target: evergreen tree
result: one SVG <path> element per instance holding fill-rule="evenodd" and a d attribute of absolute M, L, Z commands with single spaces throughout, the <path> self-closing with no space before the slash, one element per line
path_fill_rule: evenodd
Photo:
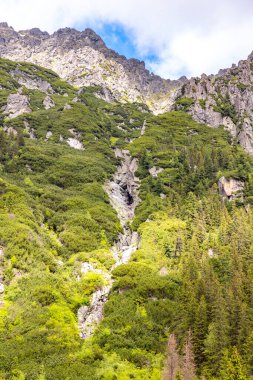
<path fill-rule="evenodd" d="M 231 354 L 228 350 L 225 351 L 223 359 L 221 365 L 220 376 L 220 380 L 247 380 L 247 378 L 245 368 L 243 364 L 242 359 L 236 347 L 233 347 Z"/>
<path fill-rule="evenodd" d="M 204 362 L 205 358 L 205 340 L 208 329 L 207 316 L 207 307 L 206 302 L 204 296 L 202 296 L 196 312 L 196 317 L 193 329 L 193 336 L 192 340 L 193 340 L 194 355 L 196 359 L 196 364 L 199 366 Z"/>
<path fill-rule="evenodd" d="M 216 374 L 219 368 L 220 362 L 222 356 L 222 352 L 226 349 L 229 342 L 229 338 L 228 333 L 229 333 L 228 318 L 225 301 L 220 288 L 217 288 L 216 300 L 213 306 L 213 320 L 211 324 L 209 324 L 208 330 L 208 334 L 205 340 L 206 355 L 208 359 L 207 362 L 207 367 L 211 372 L 214 376 Z"/>
<path fill-rule="evenodd" d="M 243 308 L 244 296 L 243 281 L 242 258 L 235 247 L 234 247 L 232 251 L 231 260 L 231 279 L 230 286 L 227 292 L 228 296 L 229 319 L 230 321 L 230 341 L 231 345 L 238 345 L 239 335 L 240 329 L 243 327 L 241 319 L 243 316 L 242 312 Z"/>

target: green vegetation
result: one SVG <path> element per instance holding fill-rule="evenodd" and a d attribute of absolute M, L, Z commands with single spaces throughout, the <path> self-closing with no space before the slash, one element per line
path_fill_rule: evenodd
<path fill-rule="evenodd" d="M 182 98 L 181 98 L 176 101 L 177 109 L 180 110 L 187 111 L 194 103 L 194 99 L 192 98 L 184 97 Z"/>
<path fill-rule="evenodd" d="M 221 115 L 225 117 L 226 116 L 230 117 L 233 121 L 236 124 L 238 120 L 238 116 L 234 106 L 231 104 L 228 93 L 225 97 L 220 94 L 218 96 L 214 97 L 215 102 L 216 100 L 216 105 L 214 106 L 213 107 L 214 110 L 220 113 L 221 113 Z"/>
<path fill-rule="evenodd" d="M 202 109 L 205 110 L 206 108 L 206 99 L 199 99 L 199 103 Z"/>
<path fill-rule="evenodd" d="M 142 202 L 136 210 L 136 217 L 133 225 L 135 229 L 139 224 L 147 219 L 150 213 L 159 209 L 164 210 L 169 206 L 183 207 L 187 195 L 191 192 L 200 197 L 205 196 L 211 187 L 216 184 L 221 176 L 230 177 L 230 176 L 247 181 L 247 189 L 245 193 L 245 204 L 251 201 L 252 193 L 251 188 L 252 168 L 253 160 L 237 145 L 233 145 L 230 135 L 221 128 L 213 129 L 195 122 L 185 112 L 173 112 L 157 117 L 149 118 L 145 135 L 134 141 L 130 146 L 131 153 L 139 159 L 139 165 L 138 174 L 142 180 L 140 191 Z M 163 169 L 156 179 L 149 174 L 149 169 L 153 167 Z M 161 199 L 161 194 L 166 196 L 165 200 Z"/>
<path fill-rule="evenodd" d="M 77 380 L 81 379 L 98 380 L 160 380 L 175 367 L 174 379 L 184 379 L 187 371 L 188 379 L 227 380 L 246 380 L 252 376 L 253 321 L 252 317 L 253 303 L 252 284 L 253 274 L 253 214 L 251 208 L 253 197 L 253 159 L 221 128 L 213 129 L 195 122 L 185 112 L 193 103 L 193 99 L 185 98 L 177 102 L 181 110 L 157 116 L 151 115 L 143 104 L 106 103 L 94 95 L 102 91 L 97 86 L 78 91 L 60 79 L 55 73 L 33 65 L 0 60 L 0 106 L 5 106 L 9 94 L 18 92 L 20 78 L 40 79 L 49 83 L 54 92 L 50 96 L 56 105 L 46 111 L 43 104 L 46 93 L 23 86 L 22 93 L 28 96 L 31 111 L 12 120 L 0 113 L 0 253 L 0 282 L 5 284 L 5 292 L 0 298 L 0 379 L 7 380 Z M 80 338 L 77 323 L 77 311 L 81 305 L 89 305 L 91 295 L 106 284 L 106 278 L 99 272 L 82 273 L 82 263 L 89 261 L 97 268 L 107 273 L 115 262 L 110 248 L 121 231 L 119 221 L 103 188 L 105 181 L 111 177 L 119 163 L 114 154 L 113 147 L 128 148 L 139 163 L 137 174 L 140 179 L 140 203 L 131 227 L 139 232 L 141 243 L 128 264 L 122 265 L 113 270 L 114 281 L 112 290 L 104 311 L 104 318 L 92 337 L 84 341 Z M 237 178 L 245 183 L 243 197 L 227 202 L 221 199 L 217 185 L 220 176 Z M 225 99 L 219 97 L 216 102 L 220 112 L 231 117 L 233 111 Z M 66 139 L 76 137 L 83 145 L 83 150 L 72 149 Z M 145 119 L 146 123 L 145 135 L 139 135 Z"/>
<path fill-rule="evenodd" d="M 244 92 L 248 87 L 248 85 L 246 85 L 243 83 L 239 82 L 237 85 L 237 87 L 242 91 L 240 92 Z"/>

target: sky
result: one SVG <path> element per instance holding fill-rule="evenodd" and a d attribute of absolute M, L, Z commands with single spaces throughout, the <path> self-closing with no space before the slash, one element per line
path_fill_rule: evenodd
<path fill-rule="evenodd" d="M 228 67 L 249 55 L 253 49 L 253 0 L 247 0 L 106 0 L 0 0 L 0 21 L 5 21 L 17 30 L 35 27 L 51 32 L 63 27 L 74 27 L 80 31 L 89 26 L 100 35 L 109 47 L 124 55 L 144 60 L 149 69 L 162 77 L 174 79 L 184 75 L 188 77 L 199 76 L 203 73 L 210 74 L 216 74 L 219 69 Z"/>

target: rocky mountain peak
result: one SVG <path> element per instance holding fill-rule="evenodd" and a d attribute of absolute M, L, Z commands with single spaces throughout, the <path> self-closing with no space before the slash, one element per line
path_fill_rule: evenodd
<path fill-rule="evenodd" d="M 68 36 L 80 33 L 76 30 L 76 29 L 68 27 L 64 27 L 66 28 L 61 28 L 57 30 L 57 31 L 52 34 L 52 36 L 58 36 L 56 37 L 66 36 L 66 35 Z"/>
<path fill-rule="evenodd" d="M 247 59 L 249 61 L 253 61 L 253 50 L 249 55 Z"/>
<path fill-rule="evenodd" d="M 1 22 L 0 25 L 0 43 L 4 43 L 12 39 L 13 38 L 18 38 L 18 33 L 10 26 L 9 26 L 7 22 Z"/>
<path fill-rule="evenodd" d="M 87 43 L 90 43 L 91 46 L 102 47 L 106 48 L 106 46 L 104 42 L 99 35 L 95 33 L 92 29 L 88 28 L 87 28 L 82 32 L 81 33 L 81 38 L 86 40 Z"/>
<path fill-rule="evenodd" d="M 192 78 L 188 80 L 186 76 L 174 81 L 163 79 L 147 70 L 144 62 L 133 58 L 129 59 L 108 48 L 99 35 L 89 28 L 81 31 L 71 28 L 62 28 L 52 34 L 34 28 L 17 32 L 4 21 L 0 25 L 0 57 L 16 61 L 27 61 L 53 70 L 62 78 L 77 87 L 95 86 L 99 88 L 97 95 L 107 101 L 136 102 L 143 102 L 156 114 L 178 109 L 182 109 L 191 114 L 195 120 L 215 128 L 222 126 L 230 132 L 234 139 L 238 141 L 247 151 L 253 154 L 253 92 L 252 88 L 253 78 L 253 52 L 249 55 L 248 59 L 240 61 L 237 65 L 233 64 L 230 68 L 222 69 L 215 75 L 202 74 L 200 78 Z"/>
<path fill-rule="evenodd" d="M 106 99 L 125 101 L 137 101 L 145 103 L 149 103 L 151 109 L 157 109 L 160 113 L 160 101 L 162 104 L 162 110 L 166 110 L 170 109 L 172 104 L 171 97 L 167 100 L 163 98 L 169 91 L 173 99 L 176 97 L 176 91 L 185 81 L 184 77 L 178 81 L 165 80 L 147 70 L 144 62 L 133 58 L 129 59 L 108 48 L 102 39 L 92 29 L 88 28 L 83 31 L 79 31 L 72 28 L 62 28 L 50 35 L 37 28 L 16 32 L 5 23 L 2 23 L 2 28 L 0 28 L 0 57 L 10 59 L 14 61 L 25 61 L 37 64 L 52 69 L 71 84 L 79 87 L 88 86 L 98 86 L 102 89 L 99 96 L 103 93 L 107 94 Z"/>
<path fill-rule="evenodd" d="M 176 103 L 176 109 L 184 109 L 191 114 L 196 121 L 207 124 L 212 127 L 216 127 L 222 126 L 230 132 L 234 139 L 240 143 L 249 153 L 253 154 L 253 91 L 252 87 L 253 77 L 253 66 L 252 64 L 253 54 L 252 52 L 246 60 L 240 60 L 237 65 L 233 63 L 230 68 L 220 70 L 217 75 L 202 75 L 201 78 L 192 78 L 181 87 L 181 93 Z"/>
<path fill-rule="evenodd" d="M 88 28 L 81 32 L 73 28 L 61 28 L 50 36 L 49 35 L 49 39 L 57 39 L 57 43 L 61 43 L 64 47 L 64 48 L 69 50 L 89 46 L 96 50 L 103 49 L 107 49 L 107 48 L 104 42 L 92 29 Z M 71 44 L 68 43 L 71 42 Z"/>
<path fill-rule="evenodd" d="M 3 29 L 4 28 L 5 29 L 10 28 L 7 22 L 0 22 L 0 28 Z"/>
<path fill-rule="evenodd" d="M 50 36 L 48 32 L 44 31 L 42 31 L 38 28 L 31 28 L 33 29 L 26 30 L 22 30 L 18 32 L 21 36 L 28 35 L 39 38 L 48 38 Z"/>

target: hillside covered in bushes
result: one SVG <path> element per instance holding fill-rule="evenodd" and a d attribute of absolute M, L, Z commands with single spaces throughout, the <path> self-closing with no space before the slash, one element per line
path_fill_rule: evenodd
<path fill-rule="evenodd" d="M 0 58 L 0 284 L 0 380 L 58 380 L 99 379 L 110 380 L 145 379 L 186 380 L 249 380 L 253 373 L 253 227 L 253 158 L 222 128 L 212 128 L 196 122 L 183 110 L 154 116 L 145 105 L 138 103 L 105 102 L 98 87 L 75 88 L 61 79 L 53 71 L 26 63 L 16 63 Z M 129 228 L 139 233 L 139 244 L 128 263 L 113 268 L 115 258 L 111 249 L 122 231 L 122 227 L 103 185 L 112 178 L 121 162 L 115 155 L 115 149 L 128 150 L 138 161 L 139 194 L 140 200 Z M 104 318 L 89 339 L 81 339 L 78 327 L 78 308 L 90 304 L 92 295 L 106 284 L 104 273 L 112 273 L 113 285 L 104 308 Z M 230 199 L 222 194 L 219 184 L 222 177 L 243 184 L 243 190 Z M 97 270 L 83 273 L 82 263 L 92 263 Z"/>

